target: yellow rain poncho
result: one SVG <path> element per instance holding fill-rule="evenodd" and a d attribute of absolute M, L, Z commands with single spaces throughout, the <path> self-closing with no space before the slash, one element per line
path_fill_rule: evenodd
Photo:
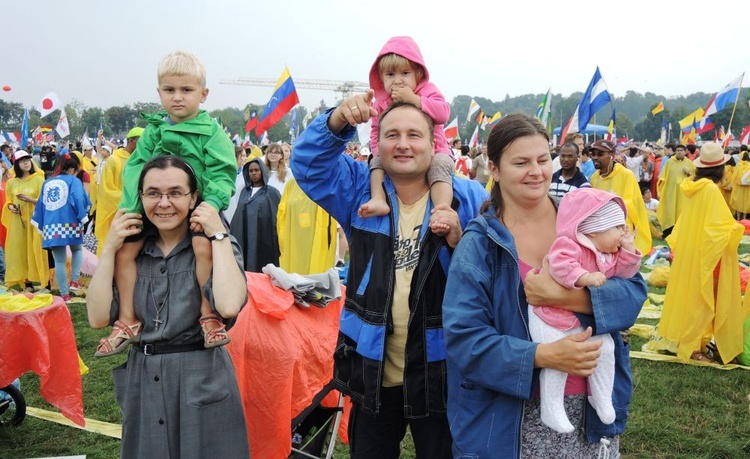
<path fill-rule="evenodd" d="M 121 148 L 116 150 L 106 161 L 103 167 L 99 189 L 95 230 L 95 235 L 98 241 L 97 256 L 100 255 L 111 224 L 122 196 L 123 183 L 122 176 L 122 171 L 126 162 L 131 154 L 126 150 Z"/>
<path fill-rule="evenodd" d="M 652 246 L 652 240 L 648 217 L 637 181 L 633 173 L 619 163 L 615 163 L 611 173 L 606 177 L 601 177 L 598 169 L 592 176 L 590 182 L 593 188 L 611 192 L 621 197 L 625 203 L 627 210 L 627 223 L 635 235 L 635 244 L 639 251 L 644 254 L 650 253 Z"/>
<path fill-rule="evenodd" d="M 85 156 L 82 156 L 82 163 L 81 168 L 89 174 L 90 178 L 89 191 L 89 195 L 92 205 L 90 212 L 91 213 L 95 212 L 98 199 L 98 186 L 96 182 L 97 180 L 97 161 L 93 158 L 89 158 Z"/>
<path fill-rule="evenodd" d="M 734 168 L 734 174 L 732 182 L 732 188 L 730 202 L 730 207 L 737 212 L 746 213 L 750 213 L 750 185 L 742 185 L 742 179 L 747 173 L 749 177 L 745 179 L 746 184 L 750 175 L 750 161 L 741 160 Z"/>
<path fill-rule="evenodd" d="M 694 173 L 695 167 L 691 161 L 685 158 L 679 162 L 673 155 L 665 164 L 662 170 L 661 175 L 657 183 L 657 191 L 659 198 L 659 203 L 657 209 L 657 215 L 661 228 L 665 230 L 674 226 L 681 213 L 683 207 L 684 197 L 679 189 L 679 184 L 689 176 L 685 174 L 686 169 L 691 176 Z"/>
<path fill-rule="evenodd" d="M 337 222 L 326 212 L 305 195 L 295 180 L 291 179 L 286 185 L 278 207 L 277 216 L 277 228 L 280 252 L 279 266 L 289 273 L 297 273 L 303 275 L 321 273 L 326 271 L 334 266 L 336 258 L 337 230 Z"/>
<path fill-rule="evenodd" d="M 44 175 L 32 174 L 24 178 L 14 178 L 9 180 L 6 186 L 6 205 L 2 208 L 1 222 L 7 229 L 5 248 L 6 266 L 7 266 L 5 279 L 6 285 L 10 286 L 18 284 L 23 285 L 26 280 L 39 283 L 44 287 L 49 281 L 49 267 L 47 254 L 42 248 L 42 237 L 38 230 L 30 222 L 35 208 L 35 204 L 18 199 L 18 194 L 24 194 L 38 200 L 44 181 Z M 20 209 L 20 214 L 14 214 L 7 206 L 11 204 L 16 204 Z"/>
<path fill-rule="evenodd" d="M 731 199 L 732 183 L 734 176 L 734 166 L 726 165 L 725 168 L 724 174 L 721 181 L 718 184 L 723 196 L 726 203 L 729 208 L 733 211 L 731 204 Z"/>
<path fill-rule="evenodd" d="M 729 362 L 743 351 L 743 321 L 748 310 L 742 305 L 738 264 L 738 247 L 744 231 L 743 226 L 736 222 L 725 204 L 718 186 L 706 178 L 696 181 L 686 180 L 681 183 L 680 190 L 685 196 L 684 208 L 679 219 L 667 241 L 673 251 L 674 259 L 666 291 L 658 333 L 665 338 L 678 343 L 678 358 L 687 362 L 693 352 L 700 351 L 703 343 L 713 335 L 718 350 L 724 362 Z M 718 280 L 714 274 L 718 264 Z"/>

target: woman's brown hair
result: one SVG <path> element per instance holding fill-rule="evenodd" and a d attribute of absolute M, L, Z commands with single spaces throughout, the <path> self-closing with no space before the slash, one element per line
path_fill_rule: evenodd
<path fill-rule="evenodd" d="M 277 178 L 281 183 L 285 183 L 286 177 L 287 168 L 285 164 L 283 152 L 281 145 L 277 143 L 273 143 L 267 146 L 265 153 L 265 164 L 267 168 L 270 176 L 271 169 L 271 165 L 268 156 L 271 153 L 278 153 L 280 156 L 279 162 L 277 168 Z"/>

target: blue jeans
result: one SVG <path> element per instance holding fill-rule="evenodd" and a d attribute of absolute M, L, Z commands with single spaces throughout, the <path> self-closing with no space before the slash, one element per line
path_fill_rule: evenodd
<path fill-rule="evenodd" d="M 5 275 L 6 271 L 6 267 L 4 250 L 2 246 L 0 246 L 0 282 L 4 283 Z"/>
<path fill-rule="evenodd" d="M 69 246 L 63 246 L 53 247 L 49 249 L 53 256 L 55 264 L 55 276 L 61 295 L 69 294 L 69 285 L 67 277 L 67 271 L 66 267 L 67 257 L 67 252 L 66 248 L 70 247 L 72 255 L 71 264 L 71 281 L 78 281 L 83 260 L 82 244 L 74 244 Z"/>

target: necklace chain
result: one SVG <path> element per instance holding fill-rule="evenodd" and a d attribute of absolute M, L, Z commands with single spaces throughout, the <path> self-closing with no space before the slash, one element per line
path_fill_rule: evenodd
<path fill-rule="evenodd" d="M 153 266 L 153 261 L 149 265 L 150 271 L 150 278 L 151 280 L 149 288 L 156 315 L 154 319 L 152 319 L 155 325 L 155 329 L 158 330 L 160 325 L 165 321 L 160 319 L 160 313 L 168 303 L 168 299 L 171 288 L 171 284 L 175 274 L 173 274 L 167 277 L 167 289 L 163 299 L 161 303 L 157 302 L 154 295 L 153 280 L 152 270 Z"/>

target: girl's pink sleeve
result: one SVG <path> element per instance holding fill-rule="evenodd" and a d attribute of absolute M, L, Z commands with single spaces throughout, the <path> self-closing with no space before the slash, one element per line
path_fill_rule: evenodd
<path fill-rule="evenodd" d="M 441 93 L 435 85 L 431 83 L 429 83 L 419 90 L 419 95 L 421 100 L 422 110 L 430 116 L 435 124 L 439 124 L 441 125 L 447 123 L 450 113 L 450 107 Z"/>
<path fill-rule="evenodd" d="M 550 275 L 560 284 L 568 289 L 581 289 L 574 284 L 584 274 L 590 272 L 582 267 L 580 261 L 582 257 L 582 248 L 578 243 L 566 237 L 558 237 L 554 242 L 549 252 L 549 259 Z"/>
<path fill-rule="evenodd" d="M 634 253 L 621 248 L 619 252 L 617 261 L 613 275 L 614 276 L 625 278 L 632 278 L 640 269 L 642 256 L 639 250 Z"/>

